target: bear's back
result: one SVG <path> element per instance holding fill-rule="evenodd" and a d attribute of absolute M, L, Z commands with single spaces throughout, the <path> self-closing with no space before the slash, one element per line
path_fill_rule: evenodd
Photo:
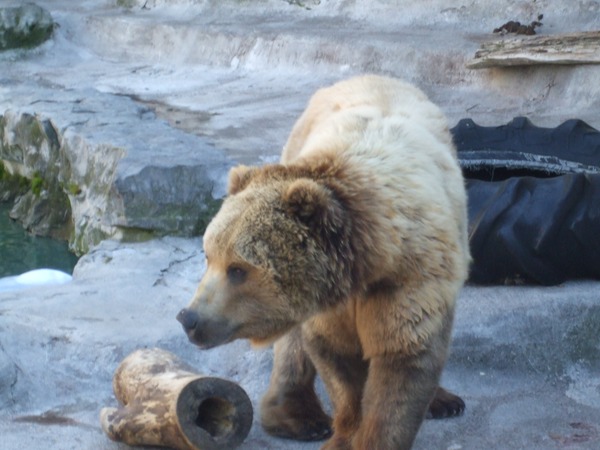
<path fill-rule="evenodd" d="M 395 271 L 409 246 L 411 252 L 423 252 L 433 254 L 431 247 L 434 242 L 453 243 L 459 247 L 455 253 L 457 259 L 453 264 L 459 277 L 464 276 L 469 259 L 467 236 L 466 196 L 463 181 L 445 116 L 419 89 L 399 80 L 372 75 L 350 79 L 318 91 L 311 99 L 307 108 L 296 124 L 281 157 L 284 164 L 325 159 L 335 161 L 345 168 L 346 178 L 356 186 L 356 196 L 363 196 L 364 211 L 371 211 L 379 222 L 372 227 L 373 241 L 385 245 L 377 252 L 382 256 L 379 267 Z"/>
<path fill-rule="evenodd" d="M 401 118 L 425 128 L 439 141 L 447 144 L 454 151 L 445 116 L 437 106 L 430 102 L 424 93 L 417 88 L 401 80 L 373 75 L 367 75 L 346 80 L 329 87 L 321 89 L 314 94 L 305 111 L 296 123 L 284 148 L 282 162 L 289 163 L 298 157 L 307 155 L 315 151 L 322 151 L 324 143 L 335 145 L 339 148 L 345 147 L 363 131 L 367 121 L 387 117 Z"/>

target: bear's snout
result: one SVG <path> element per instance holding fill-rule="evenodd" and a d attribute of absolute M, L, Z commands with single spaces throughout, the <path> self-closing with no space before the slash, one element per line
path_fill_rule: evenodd
<path fill-rule="evenodd" d="M 175 318 L 181 323 L 186 334 L 191 342 L 204 349 L 211 348 L 229 342 L 232 338 L 237 328 L 233 324 L 226 320 L 221 318 L 209 318 L 201 315 L 193 309 L 189 308 L 183 308 Z"/>
<path fill-rule="evenodd" d="M 195 311 L 185 308 L 178 313 L 176 318 L 182 325 L 184 329 L 187 334 L 193 333 L 197 325 L 199 320 L 199 316 Z"/>

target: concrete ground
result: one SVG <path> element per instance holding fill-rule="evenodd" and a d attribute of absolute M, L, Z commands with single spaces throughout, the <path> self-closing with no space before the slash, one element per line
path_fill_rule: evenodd
<path fill-rule="evenodd" d="M 483 41 L 494 38 L 490 30 L 509 20 L 529 21 L 544 12 L 543 34 L 588 30 L 600 27 L 599 2 L 523 1 L 481 1 L 452 6 L 441 0 L 425 2 L 388 2 L 310 1 L 258 0 L 254 2 L 183 0 L 131 1 L 127 10 L 108 0 L 41 0 L 37 3 L 49 9 L 59 25 L 52 40 L 35 50 L 0 54 L 0 113 L 10 109 L 26 110 L 62 123 L 62 96 L 95 95 L 97 113 L 109 114 L 125 95 L 154 114 L 149 120 L 168 123 L 173 130 L 199 135 L 236 162 L 255 164 L 275 160 L 294 120 L 315 88 L 354 74 L 373 71 L 403 77 L 421 86 L 446 112 L 452 125 L 465 116 L 487 125 L 505 123 L 515 116 L 526 115 L 537 125 L 552 126 L 575 116 L 600 129 L 600 66 L 533 67 L 474 71 L 463 67 Z M 98 417 L 101 407 L 116 405 L 110 381 L 119 362 L 134 349 L 157 346 L 174 352 L 204 373 L 235 380 L 248 392 L 255 409 L 254 425 L 242 449 L 317 449 L 319 444 L 278 440 L 264 434 L 257 419 L 260 398 L 267 385 L 272 359 L 270 350 L 253 350 L 243 341 L 202 353 L 189 344 L 173 317 L 187 303 L 203 270 L 202 240 L 168 237 L 143 243 L 103 242 L 78 262 L 72 284 L 0 294 L 0 449 L 124 449 L 129 447 L 108 440 L 100 428 Z M 462 418 L 424 423 L 414 449 L 600 449 L 600 282 L 583 280 L 554 287 L 524 286 L 466 287 L 459 299 L 452 350 L 442 384 L 463 397 L 468 406 Z"/>

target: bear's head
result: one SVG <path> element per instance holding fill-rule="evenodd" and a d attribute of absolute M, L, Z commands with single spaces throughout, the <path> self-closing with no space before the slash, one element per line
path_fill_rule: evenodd
<path fill-rule="evenodd" d="M 191 341 L 203 348 L 209 348 L 241 338 L 249 339 L 255 344 L 266 344 L 276 339 L 312 315 L 326 308 L 348 292 L 351 278 L 350 272 L 351 260 L 348 217 L 340 200 L 324 180 L 316 178 L 309 171 L 287 166 L 273 165 L 261 168 L 239 167 L 230 170 L 228 196 L 206 230 L 204 240 L 207 269 L 188 308 L 183 309 L 177 317 Z"/>

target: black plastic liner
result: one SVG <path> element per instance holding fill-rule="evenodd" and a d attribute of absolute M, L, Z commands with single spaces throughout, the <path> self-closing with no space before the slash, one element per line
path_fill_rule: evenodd
<path fill-rule="evenodd" d="M 555 128 L 536 128 L 527 118 L 516 118 L 508 124 L 496 127 L 481 127 L 469 119 L 463 119 L 452 130 L 460 161 L 466 179 L 469 198 L 469 226 L 471 251 L 474 260 L 470 275 L 470 282 L 487 284 L 529 282 L 552 285 L 576 278 L 600 278 L 600 132 L 581 120 L 569 120 Z"/>

